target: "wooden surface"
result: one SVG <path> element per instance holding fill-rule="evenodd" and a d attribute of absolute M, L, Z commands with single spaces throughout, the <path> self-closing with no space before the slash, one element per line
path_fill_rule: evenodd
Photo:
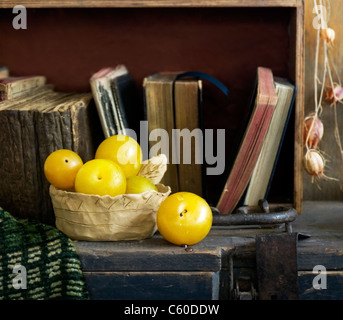
<path fill-rule="evenodd" d="M 309 239 L 299 241 L 298 246 L 298 273 L 299 293 L 302 300 L 343 300 L 343 206 L 342 202 L 322 201 L 304 202 L 304 214 L 300 215 L 294 225 L 295 231 L 299 231 L 311 235 Z M 327 289 L 317 290 L 313 288 L 313 280 L 317 273 L 313 273 L 313 268 L 317 265 L 321 265 L 326 268 L 327 284 Z"/>
<path fill-rule="evenodd" d="M 303 0 L 226 0 L 186 0 L 188 1 L 180 0 L 138 0 L 134 1 L 130 0 L 109 0 L 105 1 L 87 0 L 69 0 L 65 1 L 55 0 L 44 1 L 36 0 L 24 0 L 19 3 L 29 8 L 67 7 L 146 7 L 215 7 L 213 6 L 222 7 L 267 7 L 271 6 L 276 7 L 293 7 L 300 6 Z M 16 1 L 10 0 L 3 0 L 0 4 L 0 8 L 11 8 L 18 4 Z"/>
<path fill-rule="evenodd" d="M 312 183 L 311 178 L 307 173 L 304 173 L 304 200 L 343 200 L 343 192 L 340 186 L 343 180 L 343 163 L 341 155 L 334 136 L 334 109 L 324 102 L 323 107 L 322 119 L 324 126 L 324 135 L 322 140 L 319 144 L 319 148 L 323 151 L 327 160 L 328 160 L 325 172 L 326 176 L 337 178 L 341 180 L 340 182 L 322 179 L 317 181 L 317 183 Z M 305 1 L 305 27 L 306 33 L 305 37 L 306 41 L 306 62 L 305 75 L 306 79 L 305 92 L 305 116 L 314 111 L 315 106 L 314 95 L 314 82 L 315 54 L 317 30 L 313 27 L 312 22 L 316 15 L 312 12 L 314 6 L 313 1 Z M 339 73 L 343 76 L 341 72 L 341 67 L 343 64 L 343 43 L 342 39 L 343 31 L 342 23 L 343 15 L 342 0 L 330 0 L 331 8 L 326 8 L 331 12 L 328 25 L 336 31 L 336 39 L 333 47 L 331 51 L 333 60 Z M 343 113 L 342 104 L 337 105 L 337 111 L 340 135 L 343 140 Z M 322 78 L 323 63 L 322 44 L 319 56 L 319 72 L 318 76 Z M 318 88 L 322 88 L 319 83 Z M 332 70 L 333 74 L 336 71 Z"/>
<path fill-rule="evenodd" d="M 280 232 L 280 229 L 263 229 L 235 227 L 213 227 L 208 236 L 189 250 L 169 243 L 157 233 L 153 238 L 140 241 L 120 242 L 75 242 L 81 261 L 86 279 L 89 283 L 92 299 L 141 299 L 145 297 L 149 299 L 178 299 L 181 291 L 183 299 L 227 299 L 231 281 L 228 275 L 231 269 L 236 274 L 253 273 L 256 266 L 255 257 L 255 238 L 258 233 Z M 343 204 L 339 202 L 304 202 L 304 212 L 292 223 L 293 231 L 311 236 L 306 239 L 298 239 L 298 278 L 300 299 L 343 299 Z M 315 276 L 312 269 L 317 265 L 324 265 L 327 271 L 327 289 L 319 290 L 313 289 L 312 282 Z M 234 264 L 230 265 L 230 256 L 234 256 Z M 145 296 L 141 293 L 146 290 Z"/>
<path fill-rule="evenodd" d="M 293 14 L 292 21 L 290 27 L 291 33 L 293 33 L 295 39 L 295 43 L 291 44 L 291 49 L 294 44 L 292 60 L 290 61 L 294 66 L 291 68 L 294 70 L 295 74 L 293 78 L 297 86 L 297 94 L 295 104 L 295 116 L 294 123 L 295 121 L 294 134 L 294 157 L 293 155 L 294 169 L 293 200 L 295 209 L 300 213 L 302 212 L 303 194 L 302 153 L 303 145 L 302 141 L 303 131 L 302 123 L 304 118 L 304 109 L 305 79 L 304 75 L 305 61 L 305 50 L 304 41 L 305 37 L 304 28 L 304 2 L 299 6 Z"/>
<path fill-rule="evenodd" d="M 176 297 L 180 300 L 217 300 L 219 296 L 218 273 L 208 272 L 133 272 L 135 273 L 127 272 L 98 272 L 91 274 L 85 273 L 87 285 L 95 289 L 91 293 L 91 299 L 110 300 L 167 300 L 171 297 Z"/>

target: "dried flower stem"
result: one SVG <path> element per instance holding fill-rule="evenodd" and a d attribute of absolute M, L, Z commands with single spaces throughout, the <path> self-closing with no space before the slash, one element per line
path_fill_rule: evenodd
<path fill-rule="evenodd" d="M 318 71 L 319 53 L 320 35 L 320 28 L 318 28 L 317 31 L 316 49 L 315 52 L 315 62 L 314 81 L 314 89 L 315 95 L 314 93 L 315 107 L 315 112 L 317 115 L 318 109 L 318 99 L 317 95 L 318 89 Z M 317 15 L 319 14 L 318 12 L 316 0 L 314 0 L 314 8 L 316 9 L 316 13 Z"/>
<path fill-rule="evenodd" d="M 310 128 L 306 128 L 308 131 L 305 141 L 305 146 L 307 150 L 304 159 L 306 165 L 305 168 L 307 172 L 311 175 L 313 180 L 315 176 L 318 178 L 324 178 L 338 181 L 337 179 L 328 177 L 324 174 L 325 158 L 316 147 L 316 143 L 310 143 L 311 133 L 314 128 L 316 120 L 320 116 L 323 111 L 323 99 L 327 78 L 333 93 L 333 100 L 335 123 L 335 129 L 334 133 L 337 144 L 340 149 L 343 164 L 343 153 L 337 117 L 337 110 L 336 106 L 337 102 L 334 89 L 335 85 L 332 74 L 332 68 L 333 68 L 339 80 L 338 73 L 331 58 L 331 64 L 330 61 L 330 55 L 329 46 L 332 47 L 335 36 L 335 33 L 333 29 L 328 28 L 328 15 L 326 10 L 321 9 L 319 14 L 317 0 L 314 0 L 314 6 L 317 17 L 320 13 L 321 25 L 317 30 L 316 40 L 315 57 L 314 80 L 314 99 L 315 109 L 312 115 L 313 119 Z M 318 73 L 320 48 L 321 40 L 323 45 L 323 70 L 322 79 L 319 79 Z M 310 168 L 320 164 L 320 160 L 319 156 L 322 157 L 323 163 L 322 161 L 323 170 L 317 174 L 311 174 Z M 330 5 L 329 0 L 326 0 L 325 3 L 329 9 L 329 13 L 331 8 Z M 320 7 L 323 8 L 323 1 L 319 0 Z M 318 87 L 319 83 L 321 85 L 320 92 Z M 317 149 L 313 149 L 314 146 Z"/>
<path fill-rule="evenodd" d="M 334 132 L 335 139 L 338 147 L 339 148 L 342 161 L 343 163 L 343 151 L 340 132 L 338 123 L 337 110 L 337 102 L 335 98 L 333 103 L 334 113 L 334 121 L 335 125 Z M 334 90 L 335 86 L 333 79 L 329 61 L 328 56 L 329 55 L 328 50 L 327 44 L 324 40 L 324 60 L 325 66 L 328 66 L 328 76 L 331 88 Z M 337 68 L 336 70 L 335 68 L 336 72 L 337 74 Z"/>

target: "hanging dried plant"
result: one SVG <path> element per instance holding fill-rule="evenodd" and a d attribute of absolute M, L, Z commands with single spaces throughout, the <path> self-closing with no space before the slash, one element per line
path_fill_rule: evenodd
<path fill-rule="evenodd" d="M 337 83 L 333 83 L 333 85 L 332 87 L 328 87 L 326 91 L 326 98 L 330 104 L 330 105 L 334 105 L 334 103 L 343 103 L 343 88 Z"/>
<path fill-rule="evenodd" d="M 318 117 L 316 114 L 312 113 L 304 119 L 304 142 L 305 146 L 309 149 L 315 149 L 322 138 L 324 133 L 324 127 L 322 122 Z"/>
<path fill-rule="evenodd" d="M 304 160 L 304 167 L 307 172 L 313 179 L 316 178 L 320 178 L 322 177 L 324 173 L 325 159 L 322 154 L 318 151 L 314 149 L 310 149 L 305 153 Z"/>
<path fill-rule="evenodd" d="M 338 179 L 331 177 L 328 176 L 324 173 L 326 165 L 326 160 L 322 153 L 319 150 L 315 149 L 308 149 L 306 153 L 305 154 L 303 161 L 305 170 L 312 178 L 312 182 L 314 182 L 318 180 L 318 179 L 322 179 L 338 181 Z"/>
<path fill-rule="evenodd" d="M 304 167 L 306 171 L 312 178 L 312 182 L 323 178 L 338 181 L 338 179 L 327 177 L 324 173 L 326 162 L 322 152 L 318 151 L 318 144 L 322 139 L 324 132 L 324 126 L 322 122 L 319 118 L 323 110 L 323 105 L 324 93 L 326 90 L 326 95 L 325 100 L 333 107 L 335 119 L 335 138 L 341 154 L 343 164 L 343 153 L 338 124 L 336 107 L 338 102 L 343 104 L 343 89 L 336 69 L 331 58 L 329 59 L 331 53 L 330 49 L 333 49 L 334 42 L 336 37 L 336 33 L 334 29 L 327 26 L 329 18 L 329 14 L 325 15 L 326 10 L 317 11 L 319 6 L 323 9 L 323 1 L 330 8 L 329 0 L 318 0 L 314 0 L 314 6 L 317 15 L 321 17 L 322 24 L 317 30 L 316 48 L 315 53 L 314 88 L 314 112 L 304 119 L 304 145 L 306 148 L 304 159 Z M 321 78 L 319 78 L 319 58 L 320 46 L 323 51 L 323 72 Z M 338 78 L 334 82 L 334 74 Z M 331 71 L 334 70 L 335 74 Z"/>
<path fill-rule="evenodd" d="M 331 28 L 321 29 L 321 36 L 324 41 L 326 41 L 329 45 L 333 45 L 333 43 L 335 39 L 335 31 Z"/>

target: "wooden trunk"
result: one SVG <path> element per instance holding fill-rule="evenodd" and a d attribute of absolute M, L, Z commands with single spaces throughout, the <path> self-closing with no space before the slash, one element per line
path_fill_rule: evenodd
<path fill-rule="evenodd" d="M 190 250 L 168 243 L 158 234 L 147 240 L 131 242 L 93 242 L 75 242 L 92 299 L 147 300 L 203 300 L 251 299 L 251 284 L 258 293 L 253 297 L 258 300 L 263 294 L 258 286 L 256 256 L 256 236 L 263 234 L 282 234 L 284 229 L 242 228 L 238 227 L 214 227 L 203 241 L 193 246 Z M 305 239 L 299 238 L 297 248 L 297 271 L 298 299 L 303 300 L 339 300 L 343 299 L 343 266 L 342 243 L 343 233 L 341 226 L 343 204 L 336 202 L 305 202 L 304 211 L 292 224 L 293 232 L 311 236 Z M 326 278 L 326 288 L 314 289 L 315 277 L 319 274 Z M 277 271 L 280 277 L 285 276 L 282 270 L 267 270 L 267 274 Z M 239 294 L 237 294 L 237 284 L 239 284 Z"/>

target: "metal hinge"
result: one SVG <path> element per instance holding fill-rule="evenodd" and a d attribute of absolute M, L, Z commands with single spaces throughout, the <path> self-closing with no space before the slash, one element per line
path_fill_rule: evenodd
<path fill-rule="evenodd" d="M 261 234 L 256 236 L 256 258 L 258 287 L 260 292 L 259 298 L 263 300 L 294 300 L 298 299 L 297 248 L 298 233 L 282 233 L 280 234 Z"/>
<path fill-rule="evenodd" d="M 241 278 L 235 282 L 235 286 L 232 293 L 232 299 L 237 300 L 257 300 L 258 298 L 258 294 L 254 286 L 253 281 L 249 278 Z"/>
<path fill-rule="evenodd" d="M 256 271 L 253 269 L 248 267 L 248 268 L 243 267 L 243 268 L 238 267 L 234 268 L 234 259 L 236 255 L 235 249 L 230 255 L 228 261 L 228 272 L 229 276 L 228 280 L 229 286 L 229 299 L 234 300 L 258 300 L 258 293 L 256 289 Z"/>

